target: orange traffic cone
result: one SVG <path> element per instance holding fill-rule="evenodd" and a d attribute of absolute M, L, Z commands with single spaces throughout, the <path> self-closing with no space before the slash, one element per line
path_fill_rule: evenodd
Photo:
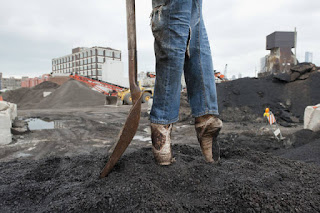
<path fill-rule="evenodd" d="M 1 95 L 0 97 L 0 101 L 3 101 L 3 99 Z"/>

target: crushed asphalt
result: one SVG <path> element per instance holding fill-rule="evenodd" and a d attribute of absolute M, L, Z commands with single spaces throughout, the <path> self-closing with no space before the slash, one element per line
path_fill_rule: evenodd
<path fill-rule="evenodd" d="M 124 156 L 118 163 L 110 175 L 104 179 L 98 179 L 99 174 L 107 159 L 103 154 L 97 151 L 90 154 L 71 157 L 55 157 L 45 158 L 37 161 L 27 160 L 23 161 L 19 160 L 0 164 L 1 172 L 0 186 L 1 190 L 1 198 L 0 209 L 4 212 L 320 212 L 320 190 L 320 167 L 314 164 L 292 161 L 249 149 L 226 147 L 221 152 L 221 164 L 215 165 L 205 163 L 199 149 L 186 145 L 174 145 L 173 150 L 176 161 L 172 166 L 162 167 L 155 164 L 152 155 L 151 148 L 144 148 Z"/>

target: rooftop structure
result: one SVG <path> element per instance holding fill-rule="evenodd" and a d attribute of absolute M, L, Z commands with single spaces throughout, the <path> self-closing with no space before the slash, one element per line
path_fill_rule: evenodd
<path fill-rule="evenodd" d="M 296 33 L 292 32 L 277 31 L 273 33 L 269 35 L 268 34 L 266 41 L 267 41 L 266 45 L 266 49 L 269 50 L 271 50 L 275 48 L 285 47 L 290 48 L 290 49 L 295 47 L 295 34 Z"/>
<path fill-rule="evenodd" d="M 265 71 L 270 74 L 273 73 L 282 73 L 289 72 L 291 67 L 296 64 L 296 56 L 292 53 L 291 49 L 295 47 L 296 41 L 296 32 L 290 32 L 276 31 L 266 37 L 266 49 L 271 51 L 266 62 Z"/>

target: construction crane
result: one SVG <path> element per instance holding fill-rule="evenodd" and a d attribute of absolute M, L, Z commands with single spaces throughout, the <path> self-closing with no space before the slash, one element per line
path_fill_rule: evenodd
<path fill-rule="evenodd" d="M 227 71 L 227 67 L 228 65 L 227 64 L 225 65 L 224 74 L 220 73 L 222 72 L 216 72 L 218 71 L 214 70 L 214 74 L 216 83 L 218 83 L 222 82 L 227 81 L 226 77 Z"/>

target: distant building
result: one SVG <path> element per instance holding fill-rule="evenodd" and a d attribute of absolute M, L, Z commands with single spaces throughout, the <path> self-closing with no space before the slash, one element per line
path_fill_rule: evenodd
<path fill-rule="evenodd" d="M 260 69 L 259 73 L 267 72 L 266 71 L 268 59 L 268 55 L 265 56 L 260 59 Z"/>
<path fill-rule="evenodd" d="M 2 74 L 1 77 L 1 89 L 12 90 L 17 89 L 21 87 L 21 79 L 17 79 L 13 77 L 7 78 L 2 78 Z"/>
<path fill-rule="evenodd" d="M 21 87 L 26 87 L 30 88 L 42 83 L 42 82 L 47 81 L 50 79 L 50 75 L 48 74 L 44 74 L 41 76 L 33 78 L 23 77 L 22 76 L 21 83 Z"/>
<path fill-rule="evenodd" d="M 236 80 L 236 76 L 234 75 L 233 74 L 231 80 Z"/>
<path fill-rule="evenodd" d="M 84 47 L 80 47 L 72 49 L 72 54 L 52 59 L 52 71 L 53 75 L 69 75 L 72 73 L 76 73 L 79 75 L 91 77 L 91 78 L 102 79 L 102 65 L 108 60 L 114 60 L 121 61 L 121 51 L 106 47 L 98 47 L 97 46 L 90 48 Z"/>
<path fill-rule="evenodd" d="M 305 62 L 309 62 L 312 63 L 313 61 L 313 53 L 311 52 L 305 52 Z"/>
<path fill-rule="evenodd" d="M 238 79 L 242 78 L 242 74 L 240 72 L 238 75 Z"/>
<path fill-rule="evenodd" d="M 2 88 L 2 73 L 0 71 L 0 91 Z"/>

